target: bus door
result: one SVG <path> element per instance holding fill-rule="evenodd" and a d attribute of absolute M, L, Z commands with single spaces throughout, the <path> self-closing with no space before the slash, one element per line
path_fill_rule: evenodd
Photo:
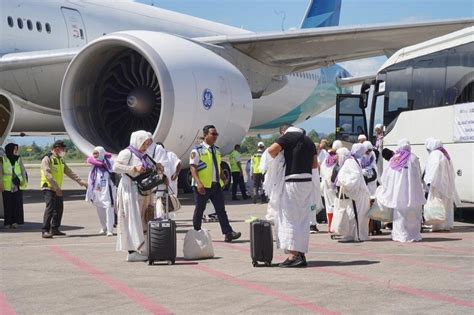
<path fill-rule="evenodd" d="M 365 112 L 366 104 L 362 95 L 352 94 L 338 94 L 336 100 L 336 139 L 347 142 L 353 143 L 357 142 L 357 137 L 361 134 L 367 135 L 367 121 Z"/>
<path fill-rule="evenodd" d="M 66 23 L 67 29 L 68 34 L 69 48 L 80 47 L 84 46 L 87 42 L 85 31 L 85 27 L 81 15 L 77 10 L 64 7 L 61 8 Z"/>

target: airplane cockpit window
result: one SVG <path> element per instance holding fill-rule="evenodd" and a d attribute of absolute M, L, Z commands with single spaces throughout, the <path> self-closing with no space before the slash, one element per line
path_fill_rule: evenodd
<path fill-rule="evenodd" d="M 37 21 L 36 24 L 36 28 L 38 32 L 42 32 L 42 26 L 41 22 Z"/>
<path fill-rule="evenodd" d="M 23 29 L 23 20 L 20 18 L 18 18 L 17 21 L 18 27 L 21 29 Z"/>
<path fill-rule="evenodd" d="M 47 33 L 51 33 L 51 27 L 49 23 L 47 23 L 46 22 L 45 27 Z"/>
<path fill-rule="evenodd" d="M 27 26 L 28 30 L 32 31 L 31 30 L 33 29 L 33 25 L 31 20 L 28 19 L 27 22 Z"/>
<path fill-rule="evenodd" d="M 8 16 L 7 21 L 8 21 L 8 25 L 11 27 L 15 26 L 14 25 L 14 22 L 12 17 L 10 16 Z"/>

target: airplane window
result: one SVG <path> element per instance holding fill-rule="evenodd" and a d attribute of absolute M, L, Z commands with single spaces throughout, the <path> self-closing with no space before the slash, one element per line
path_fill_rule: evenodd
<path fill-rule="evenodd" d="M 51 27 L 49 23 L 47 23 L 46 22 L 45 27 L 47 33 L 51 33 Z"/>
<path fill-rule="evenodd" d="M 31 20 L 27 20 L 27 26 L 30 31 L 33 29 L 33 25 Z"/>
<path fill-rule="evenodd" d="M 21 30 L 23 27 L 23 22 L 21 18 L 18 18 L 17 21 L 18 26 Z"/>
<path fill-rule="evenodd" d="M 14 22 L 12 17 L 10 15 L 7 20 L 8 20 L 8 24 L 11 28 L 12 27 L 14 26 Z"/>
<path fill-rule="evenodd" d="M 36 23 L 36 27 L 38 32 L 42 32 L 42 26 L 41 22 L 37 21 Z"/>

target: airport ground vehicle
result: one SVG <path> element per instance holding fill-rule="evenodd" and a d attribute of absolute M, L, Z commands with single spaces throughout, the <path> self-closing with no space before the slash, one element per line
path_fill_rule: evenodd
<path fill-rule="evenodd" d="M 373 80 L 365 81 L 361 88 L 361 94 L 338 95 L 336 109 L 336 137 L 353 143 L 359 134 L 364 132 L 373 143 L 375 142 L 374 127 L 379 123 L 385 126 L 384 146 L 394 150 L 399 139 L 406 138 L 410 140 L 413 151 L 419 156 L 422 166 L 428 154 L 425 148 L 425 140 L 429 137 L 434 137 L 443 141 L 445 147 L 451 155 L 456 174 L 456 184 L 461 200 L 474 204 L 474 42 L 474 26 L 399 50 L 386 61 Z"/>

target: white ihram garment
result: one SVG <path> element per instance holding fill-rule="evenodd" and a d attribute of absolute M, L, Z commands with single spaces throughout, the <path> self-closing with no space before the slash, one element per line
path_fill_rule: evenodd
<path fill-rule="evenodd" d="M 349 228 L 342 236 L 341 234 L 343 240 L 359 240 L 363 241 L 370 240 L 368 227 L 369 221 L 368 212 L 370 204 L 370 195 L 359 165 L 353 158 L 347 158 L 344 162 L 338 173 L 336 185 L 341 187 L 342 190 L 345 195 L 355 202 L 358 221 L 358 226 L 355 221 L 355 216 L 350 215 Z M 336 197 L 335 204 L 335 209 L 339 209 L 342 205 L 347 203 L 347 207 L 354 213 L 352 201 L 348 202 L 348 203 Z"/>
<path fill-rule="evenodd" d="M 117 250 L 122 251 L 136 251 L 142 249 L 144 242 L 144 228 L 142 220 L 144 211 L 148 206 L 151 198 L 140 198 L 137 186 L 127 174 L 133 177 L 140 175 L 132 170 L 134 166 L 142 165 L 142 161 L 127 149 L 123 149 L 119 154 L 114 164 L 113 171 L 123 175 L 118 188 L 117 195 L 118 222 L 117 237 Z M 136 148 L 139 148 L 149 138 L 145 130 L 132 133 L 130 144 Z"/>
<path fill-rule="evenodd" d="M 278 234 L 278 247 L 287 250 L 296 251 L 304 253 L 308 253 L 310 220 L 311 206 L 314 206 L 314 185 L 312 181 L 306 182 L 285 182 L 283 188 L 283 193 L 281 197 L 281 204 L 279 209 L 277 218 Z"/>
<path fill-rule="evenodd" d="M 430 185 L 428 200 L 435 198 L 442 202 L 445 210 L 446 220 L 442 223 L 432 225 L 432 231 L 443 230 L 450 230 L 454 224 L 454 202 L 458 203 L 459 201 L 455 186 L 455 175 L 453 165 L 451 161 L 447 159 L 441 151 L 435 149 L 440 145 L 434 140 L 434 148 L 429 155 L 425 168 L 425 172 L 424 179 L 425 183 Z"/>
<path fill-rule="evenodd" d="M 420 231 L 422 216 L 422 205 L 426 202 L 423 189 L 421 177 L 421 172 L 418 158 L 412 152 L 410 158 L 405 167 L 398 171 L 392 168 L 389 163 L 385 168 L 381 178 L 382 188 L 377 190 L 376 199 L 384 206 L 394 209 L 393 217 L 392 240 L 402 242 L 407 242 L 418 241 L 422 239 Z M 408 143 L 405 148 L 410 148 Z"/>

